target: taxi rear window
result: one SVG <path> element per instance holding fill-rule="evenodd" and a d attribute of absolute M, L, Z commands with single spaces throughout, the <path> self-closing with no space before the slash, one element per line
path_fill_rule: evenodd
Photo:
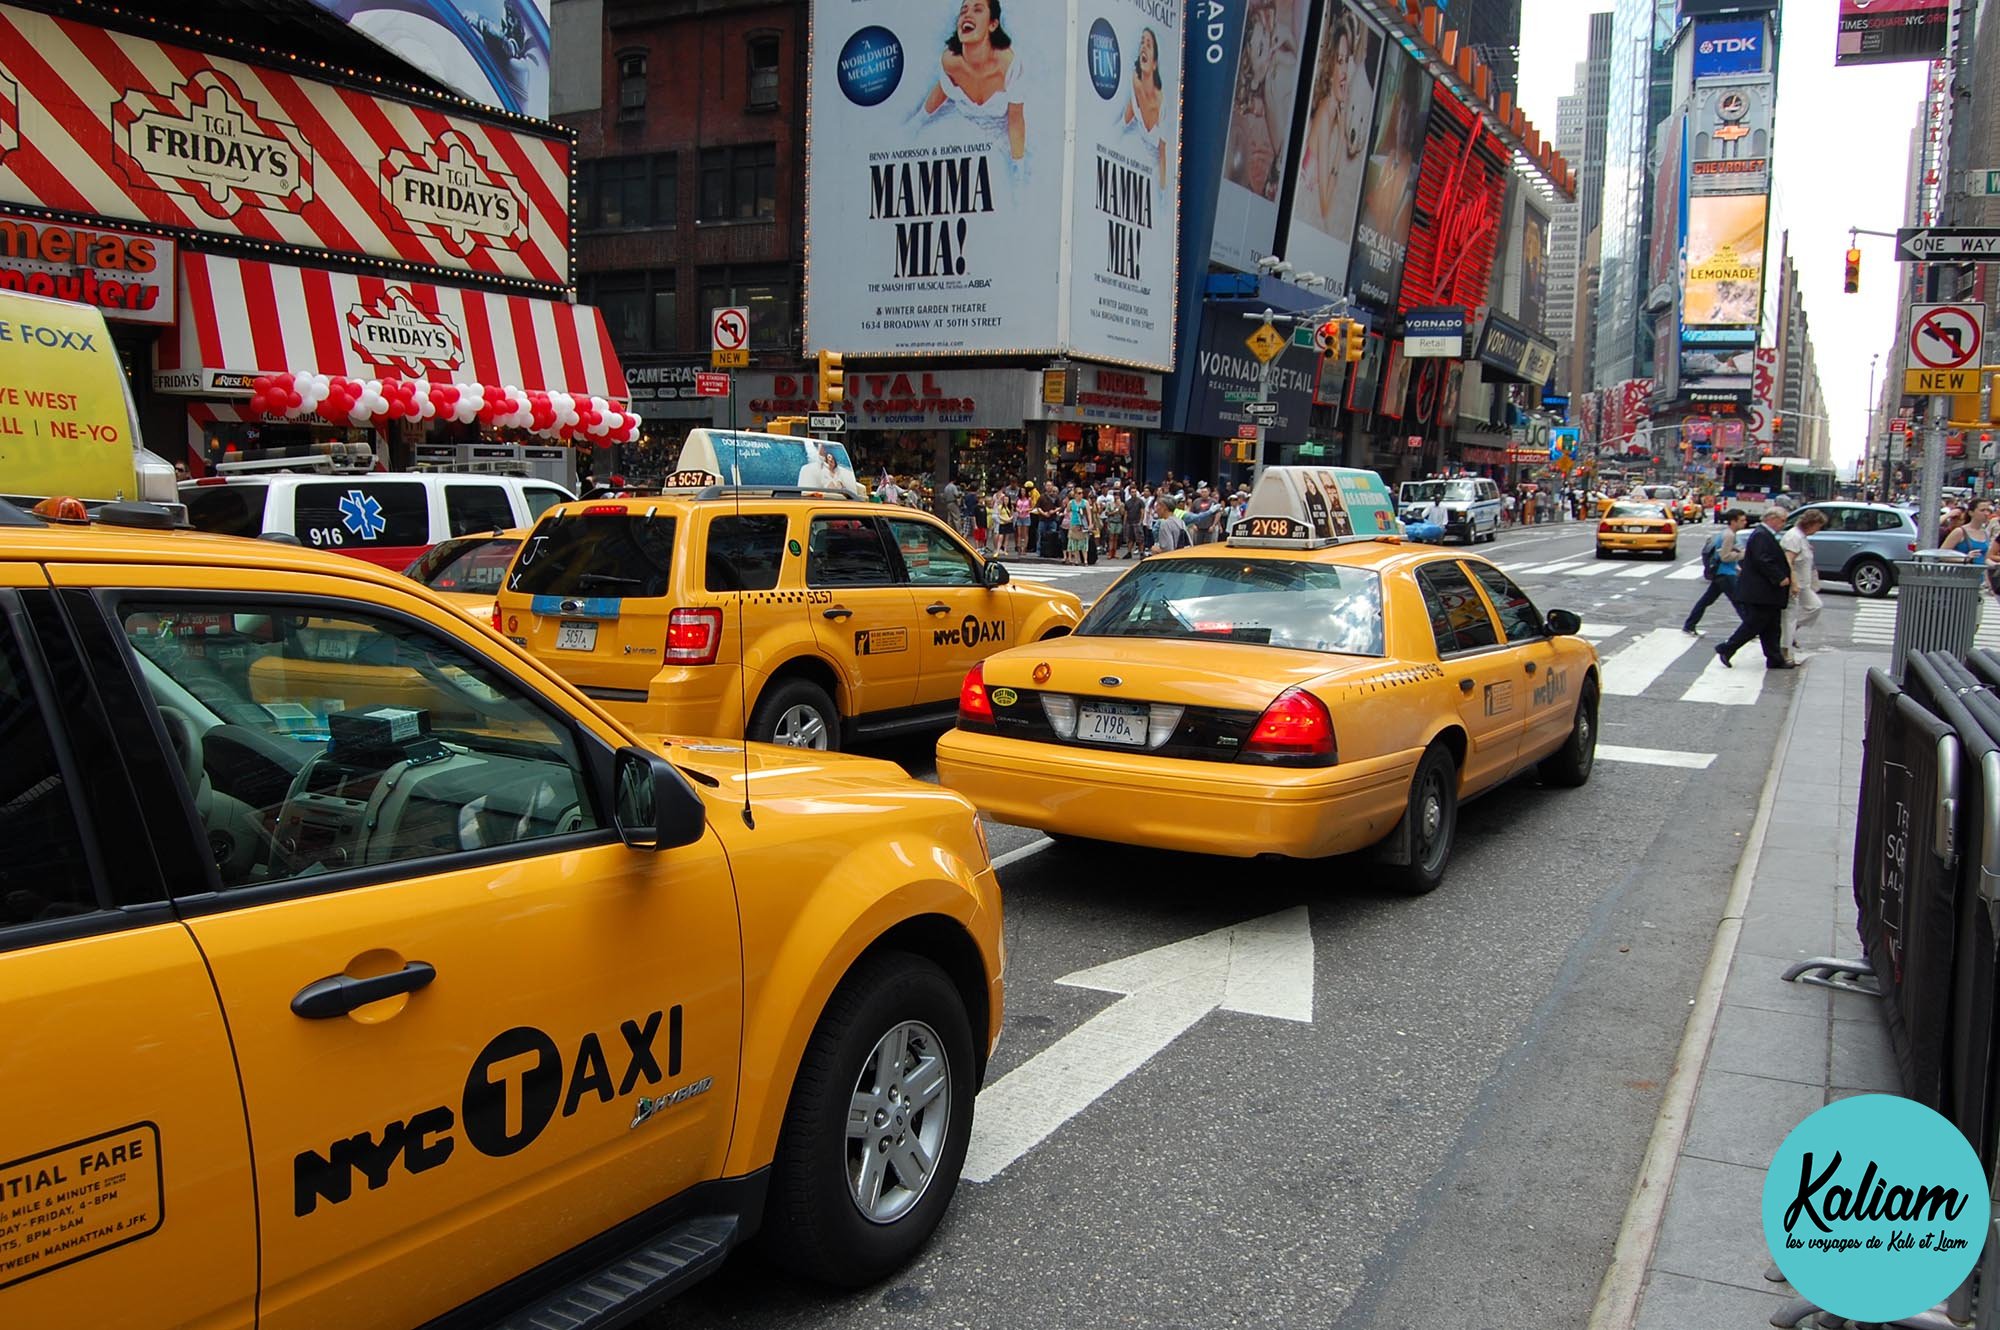
<path fill-rule="evenodd" d="M 1116 585 L 1085 617 L 1075 632 L 1079 636 L 1168 638 L 1235 642 L 1335 654 L 1380 656 L 1385 652 L 1381 580 L 1374 571 L 1330 564 L 1235 558 L 1174 559 L 1144 564 Z"/>
<path fill-rule="evenodd" d="M 521 542 L 513 538 L 467 537 L 440 543 L 412 564 L 406 575 L 437 591 L 482 593 L 499 591 L 506 570 Z"/>
<path fill-rule="evenodd" d="M 676 524 L 675 517 L 638 510 L 609 513 L 555 512 L 538 524 L 519 553 L 508 589 L 526 595 L 569 595 L 657 599 L 668 594 Z"/>
<path fill-rule="evenodd" d="M 1656 504 L 1617 503 L 1613 505 L 1606 516 L 1614 518 L 1660 519 L 1665 516 L 1664 510 Z"/>

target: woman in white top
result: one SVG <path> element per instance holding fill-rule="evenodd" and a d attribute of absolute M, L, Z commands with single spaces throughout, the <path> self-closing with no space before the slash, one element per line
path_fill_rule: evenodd
<path fill-rule="evenodd" d="M 935 116 L 949 101 L 960 117 L 992 135 L 996 146 L 1004 136 L 1011 162 L 1019 166 L 1025 157 L 1025 122 L 1019 62 L 1011 48 L 1013 43 L 1001 24 L 1002 0 L 961 0 L 956 28 L 940 60 L 940 76 L 922 103 L 925 116 Z"/>
<path fill-rule="evenodd" d="M 1129 130 L 1138 134 L 1146 146 L 1148 156 L 1157 160 L 1156 189 L 1165 191 L 1168 181 L 1168 161 L 1163 116 L 1163 83 L 1159 70 L 1158 38 L 1151 27 L 1142 30 L 1135 65 L 1132 94 L 1123 117 L 1123 123 Z"/>
<path fill-rule="evenodd" d="M 1790 567 L 1790 599 L 1783 612 L 1780 638 L 1787 660 L 1796 665 L 1800 652 L 1799 631 L 1817 619 L 1822 609 L 1813 549 L 1809 537 L 1824 526 L 1827 517 L 1821 509 L 1808 509 L 1779 540 Z"/>

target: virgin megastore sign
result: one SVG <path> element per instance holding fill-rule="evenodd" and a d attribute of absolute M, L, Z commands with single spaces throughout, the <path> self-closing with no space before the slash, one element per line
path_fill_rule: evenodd
<path fill-rule="evenodd" d="M 419 99 L 337 86 L 273 65 L 255 65 L 0 3 L 0 200 L 140 222 L 189 234 L 222 236 L 552 287 L 569 285 L 569 138 L 551 125 L 545 133 L 436 108 Z M 24 124 L 32 151 L 17 150 Z"/>
<path fill-rule="evenodd" d="M 849 430 L 895 430 L 1019 428 L 1029 412 L 1030 395 L 1039 388 L 1039 376 L 1030 370 L 898 368 L 859 370 L 850 366 L 846 371 L 847 415 Z M 817 383 L 812 371 L 770 373 L 751 371 L 736 375 L 740 411 L 759 416 L 806 414 L 816 410 Z"/>
<path fill-rule="evenodd" d="M 1062 401 L 1050 401 L 1048 392 L 1033 394 L 1028 418 L 1157 429 L 1163 408 L 1162 375 L 1097 366 L 1070 365 L 1066 371 L 1046 371 L 1062 374 Z"/>

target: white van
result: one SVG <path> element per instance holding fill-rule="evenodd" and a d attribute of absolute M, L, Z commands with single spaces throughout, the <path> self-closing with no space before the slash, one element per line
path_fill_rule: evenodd
<path fill-rule="evenodd" d="M 178 489 L 192 525 L 207 532 L 247 536 L 286 535 L 304 545 L 354 556 L 400 573 L 438 541 L 472 533 L 532 526 L 545 510 L 576 496 L 551 482 L 531 477 L 485 474 L 308 471 L 217 476 L 182 482 Z"/>
<path fill-rule="evenodd" d="M 1468 543 L 1495 539 L 1502 523 L 1502 501 L 1497 484 L 1489 478 L 1463 478 L 1404 481 L 1398 488 L 1397 504 L 1399 516 L 1406 522 L 1422 520 L 1424 513 L 1433 501 L 1441 501 L 1446 509 L 1445 539 L 1456 537 Z"/>

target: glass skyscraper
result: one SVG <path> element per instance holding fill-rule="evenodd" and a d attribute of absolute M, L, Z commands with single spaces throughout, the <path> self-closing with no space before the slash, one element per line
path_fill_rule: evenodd
<path fill-rule="evenodd" d="M 1612 24 L 1600 247 L 1600 274 L 1592 377 L 1595 388 L 1650 374 L 1653 358 L 1652 320 L 1643 312 L 1653 191 L 1652 148 L 1656 127 L 1666 117 L 1672 92 L 1672 71 L 1667 49 L 1675 29 L 1675 0 L 1617 0 Z"/>

